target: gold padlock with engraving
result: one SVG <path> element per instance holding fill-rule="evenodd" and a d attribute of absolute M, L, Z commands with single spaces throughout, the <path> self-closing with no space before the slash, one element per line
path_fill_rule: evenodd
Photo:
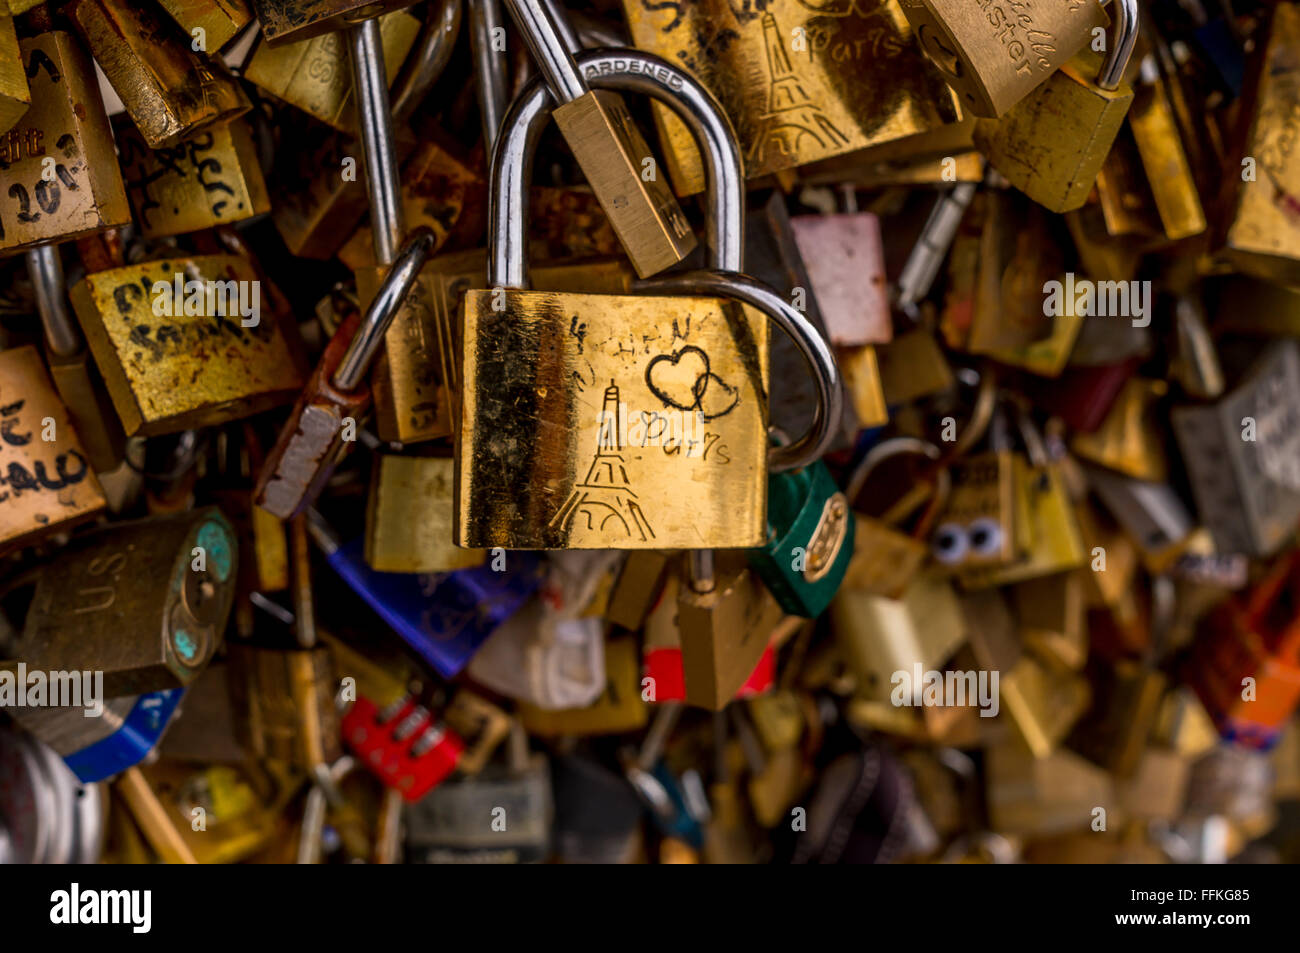
<path fill-rule="evenodd" d="M 114 123 L 128 198 L 143 237 L 154 238 L 183 234 L 251 218 L 270 211 L 271 203 L 249 127 L 241 120 L 205 129 L 173 147 L 150 149 L 133 123 L 128 120 Z"/>
<path fill-rule="evenodd" d="M 743 9 L 719 0 L 691 0 L 663 8 L 636 0 L 623 0 L 634 45 L 684 67 L 715 95 L 735 124 L 747 178 L 754 179 L 927 132 L 957 121 L 962 114 L 938 70 L 922 55 L 897 0 L 869 0 L 823 8 L 792 0 L 773 0 L 758 10 Z M 668 110 L 656 104 L 655 111 L 676 192 L 690 195 L 704 189 L 704 168 L 687 128 Z"/>
<path fill-rule="evenodd" d="M 1136 40 L 1138 15 L 1136 0 L 1116 0 L 1113 32 L 1105 59 L 1089 45 L 999 119 L 979 119 L 973 137 L 978 148 L 1015 187 L 1051 211 L 1059 213 L 1082 207 L 1092 190 L 1097 175 L 1116 138 L 1133 99 L 1133 89 L 1122 82 Z"/>
<path fill-rule="evenodd" d="M 349 51 L 342 32 L 330 32 L 296 43 L 272 45 L 265 40 L 260 41 L 244 69 L 245 78 L 260 88 L 341 132 L 355 133 L 357 124 Z M 420 21 L 408 12 L 398 10 L 379 18 L 387 81 L 391 86 L 420 29 Z"/>
<path fill-rule="evenodd" d="M 263 315 L 260 279 L 249 261 L 237 255 L 211 255 L 153 261 L 90 274 L 72 287 L 71 300 L 127 434 L 155 435 L 242 418 L 295 399 L 304 382 L 270 301 Z"/>
<path fill-rule="evenodd" d="M 150 148 L 170 146 L 206 127 L 228 123 L 251 109 L 251 104 L 237 81 L 219 58 L 210 59 L 195 51 L 191 39 L 150 6 L 125 4 L 119 0 L 76 0 L 68 7 L 71 18 Z"/>
<path fill-rule="evenodd" d="M 1093 30 L 1106 25 L 1106 17 L 1099 0 L 1067 0 L 1058 3 L 1036 4 L 1007 0 L 902 0 L 902 9 L 915 30 L 921 46 L 938 67 L 949 84 L 959 93 L 963 108 L 977 116 L 1000 117 L 1051 76 L 1093 38 Z"/>
<path fill-rule="evenodd" d="M 66 240 L 130 223 L 130 215 L 110 129 L 91 60 L 71 34 L 55 30 L 19 43 L 33 103 L 16 126 L 0 137 L 0 219 L 0 251 L 9 252 L 47 242 Z M 45 158 L 55 158 L 53 181 L 45 175 Z"/>

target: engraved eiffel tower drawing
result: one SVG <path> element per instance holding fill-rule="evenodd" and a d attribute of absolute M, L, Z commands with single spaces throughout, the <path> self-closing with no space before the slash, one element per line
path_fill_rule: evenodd
<path fill-rule="evenodd" d="M 625 538 L 647 541 L 655 535 L 632 490 L 622 455 L 619 433 L 619 390 L 612 380 L 605 392 L 596 452 L 585 480 L 575 485 L 567 500 L 550 522 L 551 528 L 560 527 L 567 536 L 573 532 L 576 520 L 578 529 L 609 534 L 621 532 Z"/>
<path fill-rule="evenodd" d="M 800 141 L 807 135 L 821 148 L 848 144 L 849 139 L 815 103 L 797 76 L 773 14 L 765 13 L 761 19 L 770 79 L 767 111 L 762 118 L 762 124 L 746 159 L 748 167 L 756 167 L 764 162 L 771 147 L 792 161 L 799 153 Z"/>

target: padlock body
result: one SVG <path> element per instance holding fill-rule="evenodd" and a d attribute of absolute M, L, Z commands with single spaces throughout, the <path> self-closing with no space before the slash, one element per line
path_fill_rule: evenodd
<path fill-rule="evenodd" d="M 260 42 L 244 69 L 244 77 L 258 87 L 342 132 L 355 134 L 357 128 L 355 98 L 346 32 L 329 32 L 306 40 L 283 45 Z M 391 85 L 420 30 L 420 20 L 405 11 L 395 11 L 380 18 L 379 23 L 387 81 Z"/>
<path fill-rule="evenodd" d="M 202 29 L 206 49 L 212 54 L 219 50 L 252 20 L 252 13 L 245 0 L 159 0 L 161 6 L 173 18 L 186 34 L 193 36 L 196 29 Z"/>
<path fill-rule="evenodd" d="M 19 43 L 33 104 L 0 141 L 0 193 L 8 197 L 0 207 L 0 251 L 9 252 L 51 241 L 62 241 L 130 223 L 131 219 L 109 125 L 91 60 L 71 34 L 55 30 Z M 46 157 L 56 158 L 54 182 L 44 176 Z"/>
<path fill-rule="evenodd" d="M 749 679 L 768 648 L 771 634 L 783 616 L 782 609 L 758 577 L 748 569 L 741 567 L 736 571 L 723 574 L 712 591 L 700 594 L 683 583 L 679 593 L 678 616 L 686 703 L 716 711 L 723 709 Z"/>
<path fill-rule="evenodd" d="M 0 548 L 13 548 L 51 531 L 66 530 L 103 512 L 107 502 L 89 461 L 89 455 L 47 375 L 38 352 L 31 345 L 0 351 L 0 426 L 8 437 L 5 448 L 6 480 L 0 496 Z"/>
<path fill-rule="evenodd" d="M 902 0 L 903 11 L 914 28 L 920 44 L 958 94 L 963 108 L 977 116 L 996 117 L 1004 114 L 1042 83 L 1093 38 L 1094 29 L 1106 27 L 1107 18 L 1099 2 L 1031 4 L 1017 0 Z"/>
<path fill-rule="evenodd" d="M 818 461 L 802 471 L 790 474 L 773 474 L 769 479 L 769 520 L 771 537 L 766 547 L 750 552 L 750 565 L 758 572 L 786 613 L 815 619 L 830 603 L 843 579 L 854 552 L 855 525 L 847 498 L 836 485 L 824 463 Z"/>
<path fill-rule="evenodd" d="M 485 551 L 456 547 L 453 542 L 453 505 L 454 463 L 450 457 L 411 457 L 392 454 L 378 454 L 372 467 L 371 486 L 366 517 L 366 563 L 377 572 L 398 573 L 450 572 L 482 565 L 485 559 Z"/>
<path fill-rule="evenodd" d="M 203 670 L 221 640 L 234 597 L 237 568 L 237 538 L 230 522 L 213 506 L 172 516 L 118 524 L 77 540 L 48 564 L 38 580 L 20 649 L 30 669 L 103 671 L 106 698 L 188 685 Z"/>
<path fill-rule="evenodd" d="M 0 15 L 0 133 L 6 132 L 18 122 L 31 106 L 31 98 L 27 80 L 23 70 L 23 63 L 13 17 L 9 15 Z"/>
<path fill-rule="evenodd" d="M 101 376 L 91 359 L 89 351 L 84 348 L 76 354 L 66 357 L 50 353 L 48 357 L 50 374 L 56 389 L 82 441 L 88 461 L 95 472 L 100 473 L 114 469 L 122 462 L 125 438 L 121 423 L 112 404 Z"/>
<path fill-rule="evenodd" d="M 295 42 L 325 33 L 345 30 L 356 23 L 379 16 L 385 12 L 409 6 L 408 0 L 253 0 L 253 7 L 258 16 L 266 42 L 273 45 Z"/>
<path fill-rule="evenodd" d="M 766 539 L 766 415 L 768 322 L 737 305 L 713 299 L 554 294 L 500 289 L 468 292 L 465 299 L 462 418 L 457 441 L 457 545 L 485 548 L 558 549 L 746 548 L 761 545 Z"/>
<path fill-rule="evenodd" d="M 769 0 L 760 11 L 717 0 L 689 0 L 670 8 L 623 0 L 633 44 L 687 70 L 714 95 L 735 127 L 746 177 L 756 179 L 938 129 L 962 118 L 955 97 L 934 65 L 917 50 L 913 32 L 896 0 L 845 6 L 831 10 L 792 0 Z M 682 196 L 705 189 L 704 165 L 690 131 L 670 109 L 656 102 L 654 110 L 675 190 Z"/>
<path fill-rule="evenodd" d="M 292 400 L 303 384 L 268 295 L 262 295 L 260 277 L 247 260 L 235 255 L 211 255 L 153 261 L 88 275 L 71 289 L 71 300 L 128 436 L 151 436 L 238 419 Z"/>
<path fill-rule="evenodd" d="M 230 224 L 271 211 L 271 203 L 249 126 L 241 120 L 203 130 L 178 145 L 155 150 L 149 148 L 130 119 L 114 123 L 127 193 L 141 234 L 147 238 L 167 237 Z"/>
<path fill-rule="evenodd" d="M 554 108 L 553 115 L 640 277 L 648 277 L 682 260 L 696 246 L 695 236 L 666 180 L 653 169 L 648 172 L 643 162 L 653 155 L 631 117 L 621 96 L 611 90 L 596 90 Z"/>
<path fill-rule="evenodd" d="M 225 124 L 251 110 L 251 102 L 220 58 L 207 59 L 193 49 L 193 40 L 151 6 L 119 3 L 114 0 L 77 0 L 69 6 L 70 16 L 150 148 L 171 146 L 209 126 Z"/>
<path fill-rule="evenodd" d="M 1061 213 L 1083 207 L 1133 101 L 1133 89 L 1123 82 L 1116 90 L 1103 90 L 1094 82 L 1102 64 L 1100 55 L 1086 48 L 998 120 L 982 119 L 975 124 L 974 143 L 1013 186 L 1052 212 Z"/>

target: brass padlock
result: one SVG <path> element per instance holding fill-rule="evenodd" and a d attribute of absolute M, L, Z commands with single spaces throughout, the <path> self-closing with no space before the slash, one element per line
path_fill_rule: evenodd
<path fill-rule="evenodd" d="M 339 31 L 363 21 L 409 5 L 405 0 L 251 0 L 261 25 L 263 35 L 269 44 L 278 45 L 299 41 L 333 31 Z"/>
<path fill-rule="evenodd" d="M 0 351 L 0 434 L 5 435 L 2 462 L 6 473 L 0 493 L 0 546 L 8 550 L 47 533 L 65 530 L 101 514 L 107 503 L 69 416 L 49 380 L 38 352 L 30 346 Z"/>
<path fill-rule="evenodd" d="M 237 568 L 237 543 L 233 527 L 216 507 L 207 507 L 171 516 L 117 524 L 77 539 L 47 564 L 38 578 L 22 641 L 22 657 L 32 669 L 77 671 L 85 669 L 103 670 L 103 695 L 109 698 L 184 686 L 199 676 L 221 641 L 234 597 Z"/>
<path fill-rule="evenodd" d="M 17 125 L 0 140 L 0 192 L 13 201 L 0 209 L 0 252 L 22 249 L 46 242 L 65 240 L 128 224 L 131 218 L 110 130 L 91 59 L 69 32 L 54 30 L 19 42 L 24 70 L 28 73 L 32 105 Z M 53 181 L 44 174 L 46 158 L 55 158 Z"/>
<path fill-rule="evenodd" d="M 486 555 L 483 550 L 459 548 L 452 543 L 455 512 L 453 504 L 453 460 L 449 457 L 425 456 L 417 457 L 383 453 L 375 455 L 366 515 L 366 563 L 375 571 L 413 573 L 446 572 L 482 565 Z"/>
<path fill-rule="evenodd" d="M 458 546 L 518 548 L 684 548 L 706 543 L 724 548 L 758 546 L 765 540 L 766 462 L 767 323 L 729 303 L 702 297 L 665 299 L 602 295 L 568 295 L 528 291 L 522 236 L 526 234 L 524 185 L 519 173 L 531 165 L 532 144 L 548 114 L 546 89 L 535 85 L 514 103 L 494 156 L 488 290 L 468 291 L 464 297 L 463 396 L 457 444 Z M 730 214 L 740 215 L 738 167 L 719 156 L 720 193 L 737 200 Z M 739 241 L 739 224 L 719 220 L 716 233 Z M 530 485 L 528 504 L 520 507 L 519 486 Z"/>
<path fill-rule="evenodd" d="M 219 58 L 208 59 L 196 51 L 190 39 L 151 6 L 126 4 L 118 0 L 76 0 L 68 7 L 71 18 L 150 148 L 172 145 L 208 126 L 226 124 L 251 109 L 251 104 L 237 81 Z"/>
<path fill-rule="evenodd" d="M 1113 33 L 1104 59 L 1090 45 L 1048 77 L 1046 81 L 997 120 L 985 119 L 977 121 L 974 137 L 977 147 L 1012 185 L 1049 210 L 1059 213 L 1083 207 L 1133 101 L 1133 91 L 1122 80 L 1138 36 L 1138 12 L 1136 0 L 1120 0 L 1111 6 L 1114 14 Z"/>
<path fill-rule="evenodd" d="M 0 133 L 8 132 L 31 107 L 31 95 L 23 68 L 23 59 L 19 46 L 13 15 L 0 15 Z"/>
<path fill-rule="evenodd" d="M 260 277 L 249 261 L 237 255 L 208 255 L 152 261 L 87 275 L 71 289 L 71 300 L 128 436 L 163 434 L 242 418 L 293 399 L 303 382 L 277 316 L 269 306 L 263 315 Z"/>
<path fill-rule="evenodd" d="M 355 98 L 345 34 L 331 31 L 300 42 L 272 45 L 265 40 L 260 42 L 245 67 L 244 77 L 260 88 L 341 132 L 355 134 L 357 127 Z M 419 20 L 406 11 L 397 10 L 379 18 L 387 80 L 391 86 L 403 61 L 414 44 L 421 25 Z"/>
<path fill-rule="evenodd" d="M 1179 78 L 1162 76 L 1153 56 L 1149 55 L 1142 60 L 1139 81 L 1130 110 L 1129 123 L 1165 237 L 1172 242 L 1202 234 L 1207 229 L 1207 218 L 1189 151 L 1178 126 L 1169 88 Z"/>
<path fill-rule="evenodd" d="M 1300 175 L 1300 155 L 1294 147 L 1295 106 L 1300 75 L 1293 53 L 1300 41 L 1300 8 L 1293 3 L 1280 3 L 1273 7 L 1272 20 L 1253 69 L 1248 91 L 1243 94 L 1242 130 L 1234 142 L 1236 163 L 1228 163 L 1223 180 L 1223 219 L 1216 239 L 1217 257 L 1239 271 L 1285 285 L 1300 286 L 1300 219 L 1294 183 Z"/>
<path fill-rule="evenodd" d="M 999 117 L 1027 96 L 1092 39 L 1094 30 L 1106 26 L 1106 17 L 1099 0 L 1077 0 L 1039 5 L 1007 0 L 902 0 L 902 9 L 916 31 L 918 41 L 959 96 L 963 108 L 978 116 Z"/>
<path fill-rule="evenodd" d="M 760 9 L 739 8 L 719 0 L 688 0 L 669 9 L 627 0 L 623 4 L 634 46 L 670 60 L 673 72 L 684 68 L 716 97 L 736 127 L 747 179 L 756 179 L 874 147 L 897 144 L 951 127 L 962 115 L 956 99 L 937 69 L 918 51 L 914 35 L 897 0 L 820 9 L 795 0 L 771 0 Z M 705 167 L 685 125 L 668 111 L 656 105 L 655 112 L 675 188 L 681 196 L 701 192 L 706 186 Z M 939 155 L 951 155 L 953 150 L 939 146 Z"/>
<path fill-rule="evenodd" d="M 201 44 L 197 49 L 218 51 L 252 20 L 252 12 L 243 0 L 158 0 L 161 6 L 194 41 Z"/>
<path fill-rule="evenodd" d="M 723 564 L 705 588 L 700 578 L 693 578 L 679 588 L 677 610 L 686 703 L 716 710 L 724 709 L 753 672 L 784 612 L 756 574 L 740 562 Z"/>
<path fill-rule="evenodd" d="M 696 245 L 695 237 L 666 180 L 656 173 L 655 160 L 620 95 L 608 89 L 591 90 L 573 60 L 555 18 L 563 14 L 540 0 L 505 0 L 555 100 L 553 117 L 597 196 L 639 276 L 646 278 L 684 259 Z"/>
<path fill-rule="evenodd" d="M 241 120 L 204 129 L 175 146 L 153 149 L 146 144 L 134 123 L 127 119 L 114 123 L 128 198 L 141 234 L 148 239 L 188 233 L 248 219 L 271 211 L 271 203 L 249 126 Z"/>

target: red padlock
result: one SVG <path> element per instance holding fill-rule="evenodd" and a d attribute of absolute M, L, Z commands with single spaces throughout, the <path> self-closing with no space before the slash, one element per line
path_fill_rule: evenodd
<path fill-rule="evenodd" d="M 465 748 L 463 740 L 428 710 L 408 696 L 381 711 L 374 702 L 360 695 L 342 720 L 342 733 L 345 742 L 363 764 L 379 777 L 386 785 L 398 791 L 407 802 L 417 802 L 454 770 Z"/>

